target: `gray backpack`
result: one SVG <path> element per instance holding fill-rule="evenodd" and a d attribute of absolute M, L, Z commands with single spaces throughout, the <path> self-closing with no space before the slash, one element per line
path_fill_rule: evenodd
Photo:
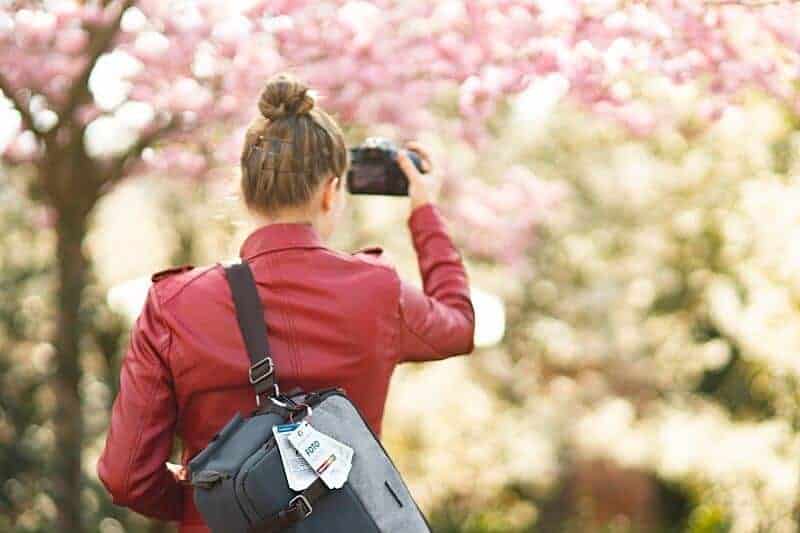
<path fill-rule="evenodd" d="M 289 531 L 297 533 L 430 533 L 430 527 L 391 460 L 357 408 L 340 388 L 288 395 L 281 394 L 277 385 L 274 365 L 271 359 L 262 306 L 249 265 L 243 261 L 226 267 L 226 276 L 232 292 L 239 325 L 251 362 L 249 379 L 256 392 L 257 408 L 246 418 L 237 413 L 189 463 L 195 503 L 211 531 L 232 533 Z M 301 420 L 311 411 L 314 428 L 353 448 L 354 453 L 349 477 L 342 488 L 330 489 L 318 478 L 302 492 L 294 492 L 289 487 L 278 447 L 273 434 L 273 426 Z M 267 401 L 261 402 L 266 393 Z"/>

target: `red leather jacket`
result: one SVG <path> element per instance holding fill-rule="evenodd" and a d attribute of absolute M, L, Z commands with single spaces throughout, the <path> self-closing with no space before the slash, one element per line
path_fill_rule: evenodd
<path fill-rule="evenodd" d="M 349 255 L 325 247 L 310 223 L 281 223 L 266 225 L 251 233 L 241 247 L 240 256 L 250 262 L 264 307 L 278 383 L 283 391 L 342 386 L 379 436 L 389 381 L 395 365 L 405 361 L 435 360 L 473 351 L 474 314 L 465 271 L 436 206 L 427 204 L 414 209 L 408 221 L 425 291 L 401 280 L 393 267 L 381 260 L 378 247 Z M 154 518 L 181 522 L 180 532 L 209 532 L 193 503 L 191 487 L 179 483 L 165 465 L 170 456 L 175 435 L 182 441 L 182 461 L 185 465 L 237 411 L 247 414 L 255 408 L 254 391 L 248 381 L 249 361 L 237 323 L 231 295 L 221 264 L 200 268 L 180 267 L 155 274 L 143 309 L 132 330 L 129 347 L 122 363 L 119 393 L 114 403 L 105 447 L 96 467 L 100 479 L 112 495 L 113 502 Z"/>

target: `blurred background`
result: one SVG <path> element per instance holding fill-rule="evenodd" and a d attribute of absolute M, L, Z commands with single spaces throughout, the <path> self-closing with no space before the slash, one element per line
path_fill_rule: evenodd
<path fill-rule="evenodd" d="M 154 271 L 185 263 L 203 265 L 234 257 L 252 226 L 238 196 L 238 153 L 262 83 L 274 72 L 290 70 L 317 89 L 319 104 L 339 119 L 352 146 L 370 135 L 419 140 L 432 151 L 443 184 L 441 206 L 466 260 L 478 314 L 475 354 L 436 363 L 403 366 L 394 374 L 383 439 L 438 533 L 607 532 L 787 532 L 800 530 L 800 6 L 793 2 L 670 0 L 635 2 L 621 0 L 267 1 L 0 1 L 0 532 L 164 532 L 173 530 L 112 505 L 95 475 L 128 335 Z M 419 278 L 405 223 L 407 199 L 350 197 L 346 222 L 331 245 L 345 249 L 380 244 L 409 280 Z"/>

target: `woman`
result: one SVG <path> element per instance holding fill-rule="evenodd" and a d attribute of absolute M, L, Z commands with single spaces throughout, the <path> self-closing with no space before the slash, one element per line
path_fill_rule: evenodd
<path fill-rule="evenodd" d="M 343 387 L 378 436 L 391 374 L 397 363 L 440 359 L 473 351 L 474 316 L 465 270 L 421 175 L 403 151 L 398 162 L 410 181 L 410 213 L 408 222 L 423 281 L 424 291 L 401 280 L 392 266 L 381 259 L 379 247 L 351 254 L 328 249 L 323 242 L 333 233 L 346 199 L 342 182 L 349 166 L 349 154 L 339 125 L 315 103 L 306 86 L 288 74 L 278 74 L 267 83 L 259 102 L 260 115 L 247 131 L 241 160 L 243 197 L 250 212 L 262 224 L 241 244 L 240 257 L 250 263 L 264 308 L 280 390 Z M 166 467 L 176 434 L 181 440 L 183 464 L 206 446 L 213 435 L 237 412 L 251 413 L 256 401 L 248 377 L 249 362 L 235 317 L 234 306 L 221 264 L 200 268 L 180 267 L 155 274 L 145 305 L 131 333 L 130 345 L 122 364 L 119 393 L 114 403 L 106 445 L 97 465 L 97 473 L 116 503 L 156 519 L 180 521 L 182 532 L 208 531 L 194 505 L 191 489 Z M 417 152 L 429 168 L 431 159 L 419 144 L 411 142 L 406 147 Z"/>

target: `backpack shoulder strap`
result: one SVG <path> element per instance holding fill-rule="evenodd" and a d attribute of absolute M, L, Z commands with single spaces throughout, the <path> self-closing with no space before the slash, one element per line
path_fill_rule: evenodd
<path fill-rule="evenodd" d="M 264 311 L 249 264 L 243 260 L 238 263 L 234 263 L 225 267 L 226 277 L 231 290 L 235 306 L 238 324 L 244 341 L 251 364 L 249 371 L 249 381 L 255 387 L 257 403 L 260 407 L 261 394 L 268 393 L 271 397 L 279 394 L 273 361 L 271 355 L 264 316 Z"/>

